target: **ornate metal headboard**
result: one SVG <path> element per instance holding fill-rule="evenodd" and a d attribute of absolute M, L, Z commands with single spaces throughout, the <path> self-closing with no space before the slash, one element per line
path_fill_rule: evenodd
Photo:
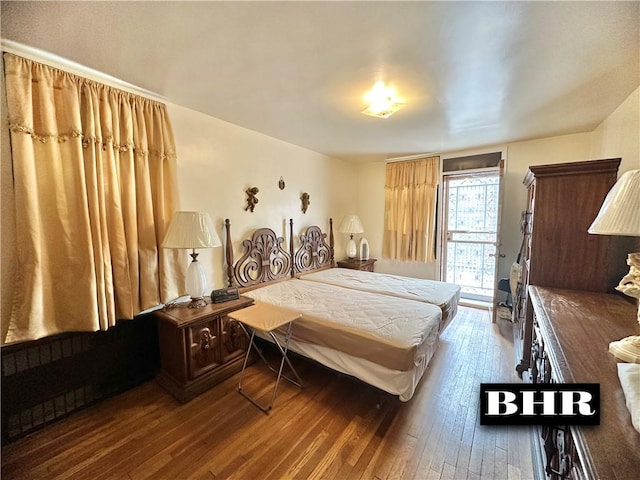
<path fill-rule="evenodd" d="M 317 226 L 311 226 L 306 229 L 305 233 L 300 236 L 300 245 L 294 255 L 294 268 L 296 273 L 302 273 L 322 268 L 328 268 L 334 266 L 334 250 L 333 227 L 332 219 L 329 219 L 330 228 L 329 231 L 329 244 L 325 242 L 327 235 Z"/>
<path fill-rule="evenodd" d="M 290 252 L 285 251 L 281 246 L 284 242 L 284 238 L 278 236 L 271 228 L 261 228 L 254 231 L 250 239 L 242 241 L 244 252 L 235 264 L 233 260 L 233 247 L 231 241 L 230 222 L 227 218 L 225 222 L 226 230 L 226 248 L 227 278 L 229 286 L 248 287 L 268 282 L 289 278 L 293 275 L 292 264 L 292 243 L 290 247 Z"/>

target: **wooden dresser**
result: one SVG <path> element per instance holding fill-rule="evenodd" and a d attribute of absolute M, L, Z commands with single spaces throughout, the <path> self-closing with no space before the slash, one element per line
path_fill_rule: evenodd
<path fill-rule="evenodd" d="M 608 343 L 630 335 L 640 335 L 640 327 L 636 320 L 636 307 L 620 295 L 529 286 L 529 298 L 532 308 L 533 326 L 530 371 L 524 375 L 526 380 L 536 383 L 600 383 L 601 417 L 599 426 L 577 426 L 538 427 L 534 429 L 533 447 L 534 451 L 534 470 L 537 479 L 557 480 L 566 478 L 591 480 L 595 479 L 630 480 L 640 478 L 640 434 L 634 429 L 617 373 L 617 359 L 608 352 Z"/>
<path fill-rule="evenodd" d="M 156 378 L 158 382 L 181 402 L 186 402 L 207 389 L 241 370 L 245 352 L 248 346 L 248 340 L 240 325 L 230 319 L 227 314 L 253 304 L 253 299 L 242 296 L 238 299 L 216 304 L 210 304 L 200 309 L 189 309 L 186 302 L 174 308 L 155 312 L 158 323 L 158 334 L 161 362 L 161 369 Z"/>
<path fill-rule="evenodd" d="M 516 356 L 516 369 L 520 375 L 529 368 L 532 326 L 532 315 L 530 305 L 527 301 L 527 286 L 532 285 L 602 292 L 612 291 L 615 284 L 609 279 L 608 270 L 611 240 L 610 236 L 588 234 L 587 230 L 595 218 L 607 193 L 616 181 L 620 158 L 613 159 L 531 166 L 523 182 L 528 190 L 527 208 L 522 217 L 523 249 L 520 261 L 523 274 L 514 303 L 513 315 L 514 331 L 514 348 Z"/>

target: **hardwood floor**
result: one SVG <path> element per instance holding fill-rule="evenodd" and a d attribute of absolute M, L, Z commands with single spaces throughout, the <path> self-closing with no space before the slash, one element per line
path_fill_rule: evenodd
<path fill-rule="evenodd" d="M 460 306 L 459 313 L 442 335 L 440 346 L 412 401 L 405 403 L 364 384 L 297 357 L 292 359 L 306 384 L 303 391 L 283 381 L 271 415 L 265 415 L 237 393 L 238 374 L 186 404 L 179 404 L 153 381 L 105 401 L 2 448 L 2 479 L 244 479 L 422 479 L 532 479 L 529 434 L 527 428 L 480 427 L 478 417 L 479 383 L 516 381 L 509 323 L 492 324 L 486 311 Z M 270 395 L 273 379 L 259 361 L 245 373 L 245 390 Z"/>

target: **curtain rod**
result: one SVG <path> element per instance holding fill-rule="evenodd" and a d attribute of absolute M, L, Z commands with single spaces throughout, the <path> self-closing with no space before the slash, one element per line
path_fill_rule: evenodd
<path fill-rule="evenodd" d="M 102 72 L 44 50 L 7 39 L 1 39 L 0 44 L 2 51 L 26 58 L 26 59 L 41 63 L 54 68 L 87 78 L 91 80 L 141 96 L 154 101 L 167 102 L 166 98 L 156 93 L 137 86 Z"/>
<path fill-rule="evenodd" d="M 501 153 L 504 160 L 506 158 L 508 150 L 508 144 L 497 144 L 475 149 L 467 149 L 459 151 L 437 152 L 425 153 L 399 157 L 388 158 L 383 161 L 386 163 L 390 163 L 400 161 L 416 160 L 418 159 L 439 156 L 443 161 L 448 159 L 469 156 L 482 155 L 492 153 Z"/>
<path fill-rule="evenodd" d="M 422 154 L 411 155 L 409 156 L 397 157 L 385 159 L 385 163 L 391 163 L 403 161 L 418 160 L 418 159 L 434 157 L 442 155 L 435 153 L 424 153 Z"/>

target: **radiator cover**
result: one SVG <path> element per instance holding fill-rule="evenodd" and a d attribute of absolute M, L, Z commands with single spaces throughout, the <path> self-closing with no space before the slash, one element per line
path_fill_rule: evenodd
<path fill-rule="evenodd" d="M 159 358 L 156 323 L 152 315 L 139 315 L 133 320 L 119 321 L 116 326 L 104 332 L 60 334 L 39 340 L 2 347 L 2 444 L 10 442 L 103 399 L 131 388 L 154 377 L 159 367 Z"/>

